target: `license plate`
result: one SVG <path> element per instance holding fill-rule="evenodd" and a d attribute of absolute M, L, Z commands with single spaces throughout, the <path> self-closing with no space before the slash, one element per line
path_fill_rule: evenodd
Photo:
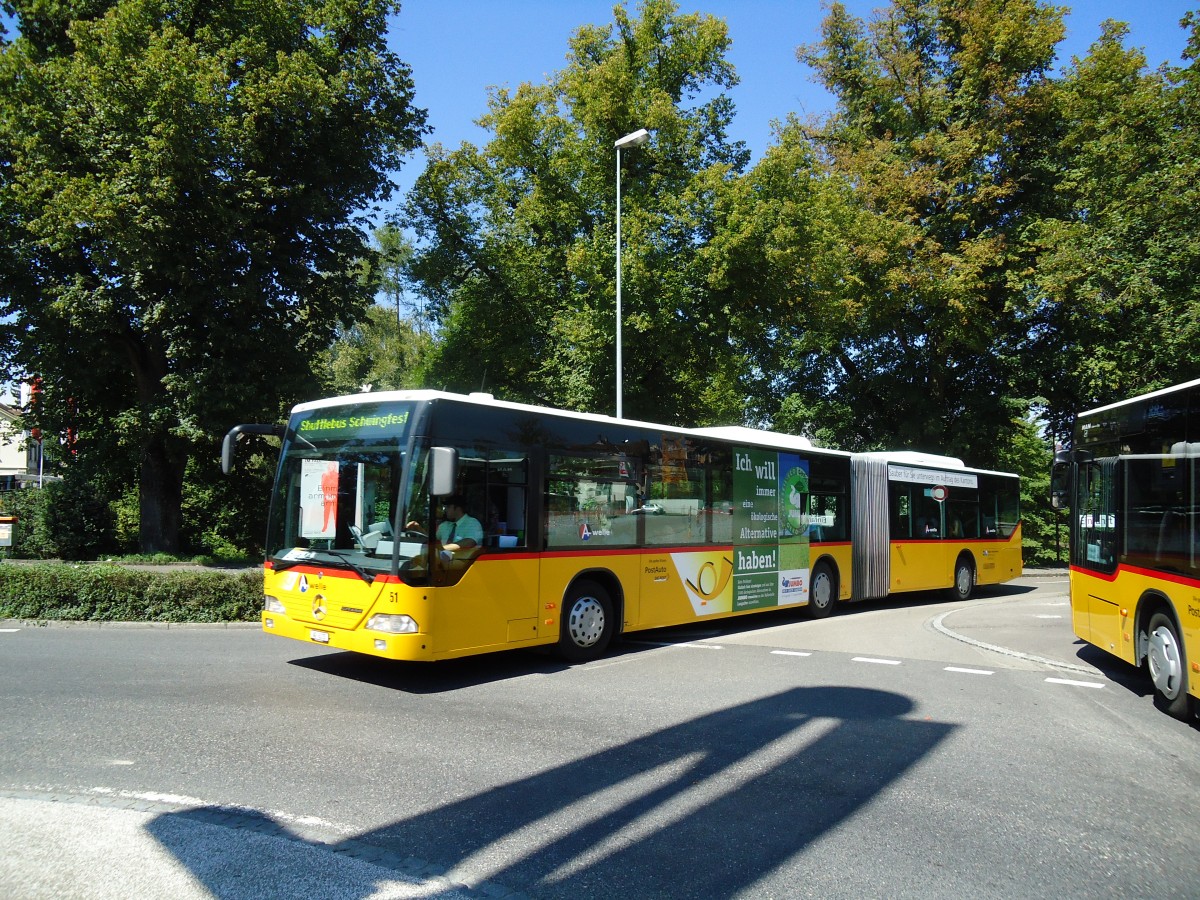
<path fill-rule="evenodd" d="M 330 634 L 324 631 L 310 630 L 310 637 L 312 641 L 327 644 L 330 640 Z"/>

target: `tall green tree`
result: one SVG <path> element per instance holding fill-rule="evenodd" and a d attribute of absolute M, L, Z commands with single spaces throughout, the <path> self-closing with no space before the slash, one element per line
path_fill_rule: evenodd
<path fill-rule="evenodd" d="M 183 480 L 189 457 L 200 452 L 215 465 L 218 436 L 234 422 L 277 417 L 290 402 L 313 389 L 312 358 L 329 345 L 338 322 L 353 320 L 372 300 L 357 267 L 366 253 L 360 219 L 365 206 L 389 195 L 391 173 L 420 141 L 425 113 L 414 107 L 410 70 L 384 45 L 387 17 L 399 8 L 394 0 L 214 0 L 81 0 L 59 3 L 9 0 L 20 35 L 0 46 L 0 233 L 7 251 L 0 260 L 0 302 L 14 347 L 9 364 L 41 382 L 41 398 L 30 417 L 48 434 L 71 435 L 67 461 L 84 467 L 129 466 L 139 478 L 141 546 L 146 550 L 178 550 Z"/>
<path fill-rule="evenodd" d="M 977 464 L 994 465 L 998 448 L 1022 420 L 1023 405 L 1012 393 L 1028 302 L 1010 276 L 1029 263 L 1022 230 L 1049 204 L 1053 188 L 1046 156 L 1055 136 L 1047 74 L 1063 30 L 1061 9 L 1031 0 L 896 0 L 865 22 L 832 3 L 819 42 L 797 52 L 838 100 L 835 113 L 821 123 L 786 122 L 778 144 L 752 174 L 741 221 L 759 220 L 758 254 L 730 254 L 731 278 L 739 265 L 753 267 L 739 277 L 751 290 L 743 298 L 767 321 L 766 338 L 754 352 L 761 406 L 782 395 L 773 418 L 786 428 L 821 433 L 834 443 L 853 448 L 901 445 L 964 456 Z M 753 270 L 770 273 L 755 284 Z"/>
<path fill-rule="evenodd" d="M 1048 415 L 1059 435 L 1068 433 L 1071 413 L 1200 376 L 1200 203 L 1200 18 L 1192 13 L 1182 23 L 1189 31 L 1185 66 L 1168 66 L 1149 72 L 1143 52 L 1125 46 L 1127 26 L 1109 20 L 1084 59 L 1075 59 L 1057 86 L 1056 101 L 1063 124 L 1056 153 L 1059 208 L 1039 222 L 1033 232 L 1041 253 L 1029 274 L 1029 291 L 1042 302 L 1028 345 L 1029 370 L 1041 376 L 1036 390 L 1047 398 Z"/>
<path fill-rule="evenodd" d="M 494 90 L 481 123 L 493 136 L 484 148 L 465 144 L 454 151 L 435 146 L 407 202 L 406 213 L 422 241 L 410 272 L 440 321 L 439 344 L 427 377 L 430 384 L 464 390 L 494 389 L 507 397 L 595 411 L 613 411 L 615 391 L 615 140 L 642 127 L 653 133 L 650 144 L 621 153 L 624 347 L 624 407 L 627 415 L 682 422 L 722 420 L 739 413 L 726 297 L 711 289 L 709 263 L 701 251 L 715 237 L 717 200 L 747 163 L 747 150 L 726 136 L 733 108 L 724 90 L 735 83 L 735 71 L 724 57 L 730 42 L 724 22 L 707 15 L 681 14 L 671 0 L 645 0 L 632 17 L 623 5 L 614 7 L 612 25 L 580 27 L 570 39 L 567 67 L 541 84 Z"/>
<path fill-rule="evenodd" d="M 374 253 L 364 263 L 360 277 L 377 301 L 351 323 L 340 327 L 335 342 L 318 360 L 323 393 L 344 394 L 367 390 L 394 390 L 423 387 L 427 362 L 432 350 L 434 338 L 422 298 L 409 288 L 406 271 L 413 257 L 413 247 L 400 229 L 393 224 L 386 224 L 374 230 Z"/>

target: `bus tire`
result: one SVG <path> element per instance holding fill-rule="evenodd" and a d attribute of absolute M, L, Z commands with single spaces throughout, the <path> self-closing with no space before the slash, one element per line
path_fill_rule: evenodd
<path fill-rule="evenodd" d="M 1160 611 L 1153 614 L 1148 625 L 1146 663 L 1154 688 L 1154 702 L 1156 707 L 1174 717 L 1185 720 L 1189 719 L 1190 701 L 1187 686 L 1187 671 L 1182 642 L 1178 630 L 1172 617 Z"/>
<path fill-rule="evenodd" d="M 584 662 L 601 656 L 611 640 L 615 627 L 615 620 L 612 601 L 608 593 L 601 585 L 589 580 L 582 580 L 573 585 L 563 605 L 557 651 L 562 658 L 571 663 Z"/>
<path fill-rule="evenodd" d="M 975 585 L 975 568 L 971 557 L 963 553 L 955 563 L 952 586 L 947 591 L 950 600 L 965 601 L 971 598 Z"/>
<path fill-rule="evenodd" d="M 829 616 L 835 611 L 838 594 L 837 582 L 832 570 L 826 562 L 819 562 L 814 568 L 811 576 L 808 608 L 808 615 L 814 619 L 821 619 Z"/>

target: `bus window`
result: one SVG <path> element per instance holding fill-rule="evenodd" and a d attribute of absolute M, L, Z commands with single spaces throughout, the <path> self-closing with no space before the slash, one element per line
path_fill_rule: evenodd
<path fill-rule="evenodd" d="M 1182 572 L 1191 568 L 1188 523 L 1189 511 L 1185 481 L 1187 461 L 1166 456 L 1128 458 L 1124 460 L 1125 508 L 1124 525 L 1126 554 L 1131 563 Z"/>
<path fill-rule="evenodd" d="M 952 539 L 962 540 L 979 538 L 980 534 L 980 511 L 979 494 L 977 490 L 966 488 L 950 488 L 948 500 L 946 502 L 946 536 Z"/>
<path fill-rule="evenodd" d="M 914 527 L 914 537 L 926 539 L 935 539 L 942 536 L 943 530 L 941 521 L 942 505 L 928 496 L 929 488 L 922 489 L 918 487 L 921 492 L 920 496 L 914 497 L 914 504 L 915 512 L 913 521 Z"/>
<path fill-rule="evenodd" d="M 596 546 L 637 545 L 639 515 L 633 513 L 643 509 L 642 495 L 636 479 L 638 470 L 635 461 L 614 455 L 592 456 L 564 456 L 550 457 L 550 473 L 546 485 L 546 546 L 551 549 Z"/>
<path fill-rule="evenodd" d="M 1079 466 L 1076 487 L 1076 502 L 1073 506 L 1074 528 L 1078 537 L 1073 547 L 1074 563 L 1089 568 L 1110 571 L 1115 567 L 1117 527 L 1115 477 L 1117 468 L 1115 459 L 1106 459 Z"/>
<path fill-rule="evenodd" d="M 810 497 L 809 507 L 810 539 L 815 542 L 828 541 L 845 541 L 847 534 L 844 498 L 838 495 L 813 493 Z"/>
<path fill-rule="evenodd" d="M 912 536 L 912 512 L 910 490 L 908 485 L 900 482 L 888 482 L 890 535 L 892 540 L 906 539 Z"/>
<path fill-rule="evenodd" d="M 465 499 L 467 514 L 481 523 L 484 533 L 484 547 L 516 547 L 525 545 L 527 529 L 528 461 L 522 452 L 472 446 L 458 446 L 458 478 L 454 491 Z M 415 519 L 423 530 L 425 522 Z"/>
<path fill-rule="evenodd" d="M 518 453 L 500 451 L 493 454 L 487 465 L 486 480 L 486 502 L 483 521 L 487 545 L 499 547 L 525 547 L 527 540 L 528 460 Z"/>
<path fill-rule="evenodd" d="M 985 538 L 1010 538 L 1019 523 L 1019 482 L 1015 479 L 981 475 L 979 493 L 980 520 L 981 536 Z"/>
<path fill-rule="evenodd" d="M 810 470 L 809 479 L 809 516 L 810 520 L 809 537 L 811 541 L 844 541 L 849 539 L 849 513 L 850 507 L 848 499 L 849 471 L 848 461 L 841 459 L 832 460 L 819 457 L 809 459 Z"/>
<path fill-rule="evenodd" d="M 645 519 L 644 543 L 649 546 L 664 546 L 705 543 L 706 538 L 702 508 L 704 501 L 704 472 L 691 458 L 692 448 L 686 440 L 664 438 L 661 463 L 647 466 L 649 499 L 642 509 Z"/>
<path fill-rule="evenodd" d="M 710 451 L 708 458 L 707 472 L 709 483 L 707 510 L 711 524 L 711 542 L 718 544 L 729 544 L 733 542 L 734 530 L 732 473 L 730 460 L 728 454 L 716 454 Z"/>

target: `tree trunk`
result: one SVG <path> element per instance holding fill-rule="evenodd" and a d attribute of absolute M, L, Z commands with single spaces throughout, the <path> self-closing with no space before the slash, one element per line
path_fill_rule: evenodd
<path fill-rule="evenodd" d="M 140 521 L 139 540 L 141 552 L 146 554 L 161 553 L 178 554 L 181 548 L 182 492 L 184 471 L 186 466 L 186 455 L 173 453 L 167 445 L 168 439 L 160 435 L 151 438 L 142 455 L 139 485 L 139 501 Z"/>

